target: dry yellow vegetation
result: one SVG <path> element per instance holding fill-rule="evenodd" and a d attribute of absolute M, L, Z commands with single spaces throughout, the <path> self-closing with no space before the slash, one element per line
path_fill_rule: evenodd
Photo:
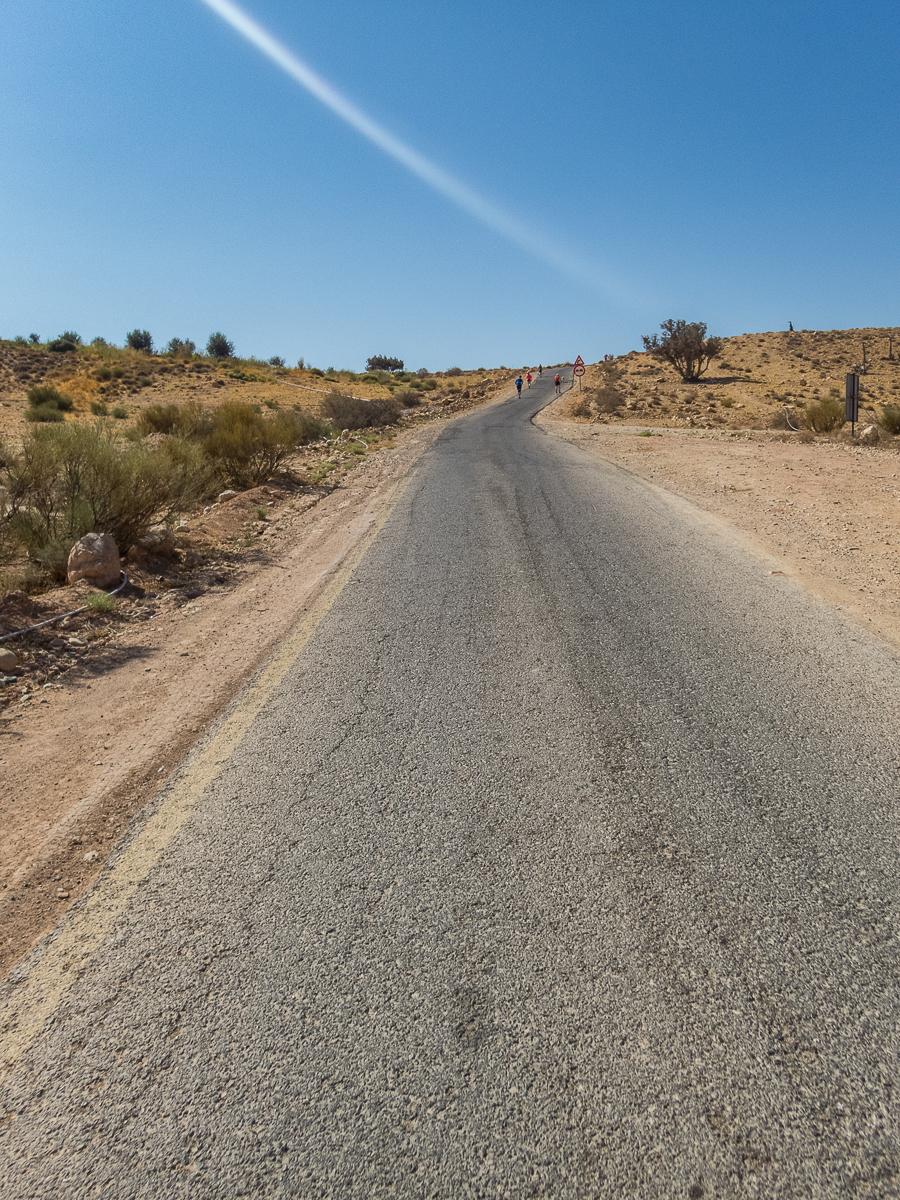
<path fill-rule="evenodd" d="M 803 408 L 835 390 L 843 400 L 846 373 L 861 371 L 865 351 L 867 371 L 861 378 L 860 421 L 879 422 L 884 406 L 900 406 L 900 328 L 868 328 L 850 330 L 775 332 L 740 335 L 723 339 L 722 352 L 698 383 L 684 383 L 674 368 L 642 352 L 632 352 L 607 363 L 601 362 L 587 367 L 580 395 L 577 384 L 570 397 L 570 415 L 607 423 L 638 420 L 647 426 L 747 428 L 766 428 L 786 404 L 802 415 Z"/>

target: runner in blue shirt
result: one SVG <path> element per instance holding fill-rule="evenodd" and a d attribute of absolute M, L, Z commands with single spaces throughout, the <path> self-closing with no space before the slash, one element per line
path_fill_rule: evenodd
<path fill-rule="evenodd" d="M 521 377 L 517 377 L 515 381 L 516 386 L 518 395 L 521 396 L 523 381 Z"/>

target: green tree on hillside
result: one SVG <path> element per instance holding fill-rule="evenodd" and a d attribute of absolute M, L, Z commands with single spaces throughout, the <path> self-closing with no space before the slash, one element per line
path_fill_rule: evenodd
<path fill-rule="evenodd" d="M 402 359 L 380 355 L 374 355 L 367 360 L 366 366 L 366 370 L 370 372 L 381 370 L 392 373 L 404 370 L 404 363 Z"/>
<path fill-rule="evenodd" d="M 689 323 L 680 319 L 669 319 L 661 324 L 662 335 L 641 336 L 645 350 L 653 357 L 668 362 L 676 368 L 686 382 L 696 381 L 707 369 L 711 360 L 721 354 L 722 340 L 716 337 L 706 338 L 706 324 L 702 322 Z"/>
<path fill-rule="evenodd" d="M 207 342 L 206 352 L 209 357 L 218 358 L 228 358 L 234 356 L 234 346 L 220 330 L 211 334 Z"/>
<path fill-rule="evenodd" d="M 196 350 L 195 343 L 191 340 L 174 337 L 170 339 L 165 351 L 177 359 L 182 359 L 186 360 L 191 358 Z"/>
<path fill-rule="evenodd" d="M 135 350 L 152 353 L 152 337 L 148 330 L 144 330 L 134 329 L 126 335 L 126 345 Z"/>

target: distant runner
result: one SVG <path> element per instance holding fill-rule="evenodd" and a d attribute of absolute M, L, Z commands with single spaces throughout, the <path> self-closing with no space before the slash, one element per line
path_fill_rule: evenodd
<path fill-rule="evenodd" d="M 517 390 L 518 395 L 521 396 L 523 381 L 521 377 L 516 377 L 515 383 Z"/>
<path fill-rule="evenodd" d="M 555 384 L 556 394 L 561 394 L 561 376 L 557 373 L 554 380 Z"/>
<path fill-rule="evenodd" d="M 526 378 L 527 386 L 530 388 L 532 381 L 532 376 L 530 372 L 526 374 Z"/>
<path fill-rule="evenodd" d="M 539 371 L 539 376 L 542 376 L 542 369 L 543 371 L 542 365 L 539 364 L 538 373 Z"/>

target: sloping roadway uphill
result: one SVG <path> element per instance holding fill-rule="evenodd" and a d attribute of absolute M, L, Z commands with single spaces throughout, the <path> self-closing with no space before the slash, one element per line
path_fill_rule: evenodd
<path fill-rule="evenodd" d="M 897 1130 L 897 659 L 671 496 L 538 431 L 528 420 L 552 393 L 549 376 L 515 399 L 453 423 L 410 477 L 376 538 L 338 582 L 327 604 L 194 753 L 80 908 L 23 965 L 6 988 L 2 1144 L 4 1196 L 605 1197 L 896 1196 L 900 1190 Z"/>

